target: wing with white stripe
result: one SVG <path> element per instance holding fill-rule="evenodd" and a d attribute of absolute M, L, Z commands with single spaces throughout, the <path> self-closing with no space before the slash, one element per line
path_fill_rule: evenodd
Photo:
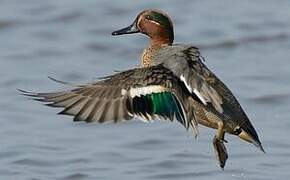
<path fill-rule="evenodd" d="M 183 90 L 180 85 L 180 81 L 172 72 L 160 65 L 157 66 L 144 68 L 138 68 L 126 71 L 110 76 L 106 77 L 99 81 L 92 84 L 78 86 L 70 90 L 50 93 L 34 93 L 22 91 L 23 95 L 29 96 L 36 100 L 44 102 L 49 106 L 65 108 L 58 114 L 74 115 L 74 121 L 99 122 L 104 122 L 112 120 L 117 122 L 123 119 L 127 120 L 132 119 L 135 115 L 146 121 L 158 118 L 174 120 L 176 119 L 187 128 L 190 124 L 189 121 L 194 121 L 193 124 L 197 125 L 196 121 L 189 111 L 191 111 L 186 104 L 187 96 L 183 94 Z M 193 128 L 197 129 L 197 126 Z"/>
<path fill-rule="evenodd" d="M 203 65 L 200 54 L 197 48 L 190 46 L 175 45 L 177 46 L 171 46 L 163 48 L 160 52 L 155 58 L 154 61 L 164 64 L 164 66 L 172 71 L 184 84 L 187 90 L 199 99 L 202 104 L 206 105 L 211 104 L 218 112 L 222 113 L 223 109 L 221 105 L 223 104 L 223 99 L 215 89 L 214 87 L 209 84 L 207 78 L 210 74 L 210 71 Z"/>

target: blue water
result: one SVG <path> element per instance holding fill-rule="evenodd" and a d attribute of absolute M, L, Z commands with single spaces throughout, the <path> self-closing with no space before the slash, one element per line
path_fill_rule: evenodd
<path fill-rule="evenodd" d="M 0 126 L 0 179 L 26 180 L 51 179 L 69 180 L 74 179 L 100 179 L 104 180 L 123 179 L 213 179 L 217 180 L 234 179 L 261 180 L 288 179 L 290 175 L 290 143 L 289 139 L 290 117 L 290 8 L 290 2 L 286 0 L 272 1 L 247 0 L 243 1 L 231 0 L 209 1 L 185 0 L 164 2 L 160 0 L 143 1 L 71 0 L 52 0 L 48 1 L 30 0 L 0 0 L 0 7 Z M 97 77 L 107 75 L 116 70 L 124 70 L 139 65 L 139 57 L 148 39 L 142 35 L 134 35 L 111 37 L 110 32 L 130 24 L 138 12 L 147 8 L 155 8 L 162 9 L 172 16 L 175 26 L 175 42 L 192 43 L 200 48 L 208 66 L 229 86 L 241 103 L 255 127 L 267 153 L 263 154 L 253 146 L 243 142 L 232 136 L 227 136 L 229 157 L 225 170 L 221 171 L 218 166 L 212 149 L 212 137 L 216 131 L 206 128 L 200 127 L 200 137 L 195 141 L 191 132 L 186 130 L 176 122 L 157 122 L 145 124 L 136 120 L 117 124 L 95 124 L 73 123 L 71 117 L 55 115 L 59 110 L 43 106 L 39 103 L 28 100 L 15 92 L 17 88 L 36 91 L 49 91 L 66 88 L 49 80 L 47 76 L 78 83 L 94 81 Z"/>

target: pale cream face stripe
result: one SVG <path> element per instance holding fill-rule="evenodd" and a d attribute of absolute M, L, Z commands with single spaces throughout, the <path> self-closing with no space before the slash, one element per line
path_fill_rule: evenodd
<path fill-rule="evenodd" d="M 141 20 L 141 17 L 143 16 L 140 16 L 137 21 L 137 25 L 138 29 L 141 29 L 139 25 L 139 24 Z M 160 26 L 161 24 L 155 21 L 150 20 L 146 19 L 147 20 L 155 24 Z"/>

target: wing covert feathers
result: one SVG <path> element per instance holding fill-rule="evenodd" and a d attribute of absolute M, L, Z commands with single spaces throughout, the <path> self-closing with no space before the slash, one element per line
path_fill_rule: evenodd
<path fill-rule="evenodd" d="M 34 93 L 20 90 L 22 94 L 38 101 L 44 102 L 48 106 L 62 108 L 64 109 L 58 113 L 61 114 L 70 115 L 74 116 L 74 121 L 97 122 L 103 123 L 109 121 L 117 122 L 123 120 L 129 120 L 136 116 L 141 118 L 145 121 L 150 121 L 154 119 L 168 119 L 172 121 L 175 119 L 187 128 L 190 126 L 192 120 L 194 125 L 194 130 L 197 129 L 197 123 L 193 116 L 190 115 L 190 108 L 187 102 L 186 103 L 189 94 L 184 93 L 182 84 L 179 79 L 170 71 L 161 65 L 150 67 L 133 69 L 105 77 L 101 80 L 94 83 L 75 87 L 70 90 L 48 93 Z"/>

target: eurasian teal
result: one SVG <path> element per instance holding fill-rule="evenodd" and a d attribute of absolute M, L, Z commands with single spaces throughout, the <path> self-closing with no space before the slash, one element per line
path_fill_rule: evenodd
<path fill-rule="evenodd" d="M 174 37 L 173 24 L 168 15 L 161 11 L 152 9 L 143 11 L 137 16 L 132 25 L 122 29 L 113 32 L 112 35 L 139 33 L 149 36 L 150 40 L 148 47 L 144 49 L 141 58 L 142 67 L 129 70 L 111 75 L 91 84 L 76 86 L 72 90 L 48 93 L 33 93 L 22 90 L 22 94 L 33 97 L 36 100 L 45 102 L 48 106 L 65 108 L 58 114 L 74 115 L 74 121 L 99 122 L 129 120 L 134 117 L 138 117 L 144 121 L 151 121 L 155 119 L 168 119 L 172 121 L 175 119 L 179 122 L 186 128 L 192 128 L 195 135 L 198 134 L 198 123 L 218 130 L 213 139 L 214 149 L 221 168 L 224 167 L 228 156 L 224 142 L 225 133 L 236 135 L 242 139 L 253 144 L 264 151 L 256 131 L 238 102 L 231 92 L 205 65 L 202 57 L 198 49 L 191 45 L 177 44 L 173 44 Z"/>

